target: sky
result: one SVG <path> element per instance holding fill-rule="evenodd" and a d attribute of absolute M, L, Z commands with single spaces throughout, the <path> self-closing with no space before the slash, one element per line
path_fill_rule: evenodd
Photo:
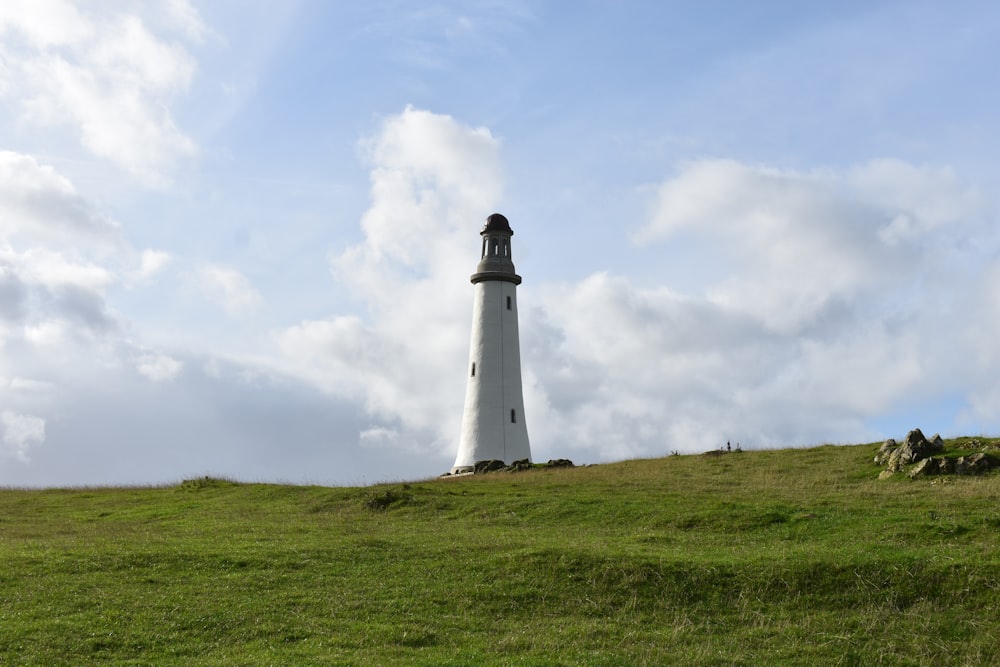
<path fill-rule="evenodd" d="M 248 481 L 338 485 L 422 479 L 448 471 L 456 455 L 465 387 L 478 233 L 487 215 L 501 211 L 514 229 L 526 418 L 534 460 L 568 458 L 579 464 L 707 451 L 731 442 L 747 449 L 874 442 L 918 428 L 947 437 L 1000 432 L 1000 45 L 1000 8 L 991 2 L 500 1 L 492 2 L 185 0 L 143 1 L 6 0 L 0 4 L 0 487 L 169 484 L 204 474 Z"/>

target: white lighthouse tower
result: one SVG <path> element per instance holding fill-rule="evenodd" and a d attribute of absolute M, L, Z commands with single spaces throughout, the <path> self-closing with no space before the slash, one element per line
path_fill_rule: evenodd
<path fill-rule="evenodd" d="M 495 213 L 488 217 L 481 232 L 482 242 L 481 259 L 471 279 L 475 289 L 467 388 L 457 457 L 451 474 L 471 471 L 478 460 L 501 460 L 506 463 L 531 458 L 525 417 L 520 364 L 516 287 L 521 281 L 512 262 L 510 240 L 513 233 L 507 219 L 501 214 Z"/>

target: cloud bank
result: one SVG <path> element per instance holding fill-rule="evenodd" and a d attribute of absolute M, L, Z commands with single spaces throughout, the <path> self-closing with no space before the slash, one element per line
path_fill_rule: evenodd
<path fill-rule="evenodd" d="M 196 145 L 178 129 L 168 110 L 168 101 L 190 84 L 196 61 L 180 42 L 155 34 L 148 23 L 156 19 L 186 41 L 198 41 L 205 32 L 196 11 L 185 1 L 167 2 L 161 15 L 144 20 L 140 13 L 142 5 L 134 5 L 131 11 L 80 11 L 73 3 L 63 0 L 11 0 L 0 7 L 0 97 L 11 98 L 20 109 L 19 122 L 44 128 L 66 128 L 76 136 L 80 144 L 97 157 L 108 160 L 149 184 L 165 183 L 165 171 L 179 159 L 194 154 Z"/>
<path fill-rule="evenodd" d="M 329 257 L 334 280 L 363 304 L 366 316 L 348 315 L 302 322 L 277 334 L 277 341 L 289 368 L 335 394 L 361 400 L 374 421 L 362 434 L 361 443 L 448 457 L 459 421 L 472 291 L 467 279 L 478 260 L 477 221 L 499 201 L 502 190 L 498 141 L 485 128 L 470 128 L 447 116 L 409 108 L 385 120 L 379 134 L 364 144 L 371 164 L 371 205 L 361 222 L 365 240 Z"/>
<path fill-rule="evenodd" d="M 706 269 L 683 292 L 670 286 L 671 267 L 665 265 L 661 284 L 637 284 L 627 277 L 599 271 L 576 283 L 535 284 L 529 274 L 521 288 L 522 348 L 529 427 L 536 457 L 575 455 L 586 461 L 711 449 L 729 440 L 756 447 L 858 441 L 883 437 L 877 422 L 887 413 L 914 413 L 933 400 L 962 405 L 950 422 L 923 426 L 943 430 L 995 426 L 996 393 L 979 358 L 997 359 L 987 341 L 996 328 L 994 279 L 997 266 L 992 202 L 946 168 L 879 159 L 842 170 L 791 171 L 727 160 L 703 160 L 684 164 L 656 189 L 647 220 L 631 233 L 639 252 L 685 255 Z M 362 399 L 373 422 L 361 441 L 417 452 L 434 451 L 444 458 L 453 450 L 463 387 L 471 288 L 467 279 L 478 256 L 477 223 L 495 208 L 500 195 L 499 144 L 485 129 L 463 126 L 451 118 L 410 109 L 387 121 L 371 143 L 372 203 L 362 222 L 366 242 L 332 256 L 335 279 L 365 305 L 366 314 L 304 322 L 280 333 L 279 344 L 302 375 L 331 391 Z M 531 238 L 531 226 L 512 220 L 516 234 Z"/>
<path fill-rule="evenodd" d="M 881 416 L 958 394 L 972 407 L 983 402 L 981 368 L 968 362 L 967 332 L 993 329 L 995 316 L 978 319 L 962 295 L 976 296 L 996 266 L 994 214 L 985 197 L 946 169 L 921 167 L 894 160 L 877 160 L 843 171 L 793 172 L 723 160 L 705 160 L 687 164 L 659 187 L 648 221 L 633 236 L 651 252 L 673 243 L 672 257 L 689 251 L 698 265 L 711 267 L 687 293 L 631 284 L 626 278 L 597 274 L 579 284 L 542 287 L 540 321 L 550 329 L 544 345 L 532 351 L 533 374 L 547 403 L 546 422 L 555 426 L 548 437 L 598 452 L 644 455 L 711 448 L 729 440 L 764 446 L 861 441 L 882 436 L 870 423 Z M 597 387 L 565 403 L 565 386 Z M 953 422 L 926 428 L 955 429 Z"/>

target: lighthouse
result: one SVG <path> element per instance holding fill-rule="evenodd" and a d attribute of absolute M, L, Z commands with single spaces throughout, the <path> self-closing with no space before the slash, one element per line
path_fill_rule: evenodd
<path fill-rule="evenodd" d="M 488 217 L 482 230 L 481 258 L 471 279 L 475 289 L 469 361 L 467 369 L 467 384 L 459 447 L 452 474 L 472 471 L 477 461 L 501 460 L 508 464 L 516 460 L 530 459 L 530 450 L 525 418 L 521 372 L 516 287 L 522 282 L 512 262 L 510 241 L 513 233 L 507 218 L 497 212 Z"/>

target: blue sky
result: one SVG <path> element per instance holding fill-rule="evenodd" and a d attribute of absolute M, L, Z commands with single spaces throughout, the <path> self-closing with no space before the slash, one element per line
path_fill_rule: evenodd
<path fill-rule="evenodd" d="M 710 2 L 163 2 L 32 0 L 0 6 L 0 484 L 30 486 L 169 482 L 204 473 L 253 480 L 342 484 L 428 477 L 450 469 L 458 442 L 479 227 L 490 212 L 504 212 L 515 231 L 527 421 L 535 458 L 596 462 L 710 449 L 730 440 L 751 448 L 881 440 L 919 426 L 930 434 L 995 433 L 1000 426 L 1000 241 L 997 230 L 1000 11 L 987 2 L 744 3 Z"/>

